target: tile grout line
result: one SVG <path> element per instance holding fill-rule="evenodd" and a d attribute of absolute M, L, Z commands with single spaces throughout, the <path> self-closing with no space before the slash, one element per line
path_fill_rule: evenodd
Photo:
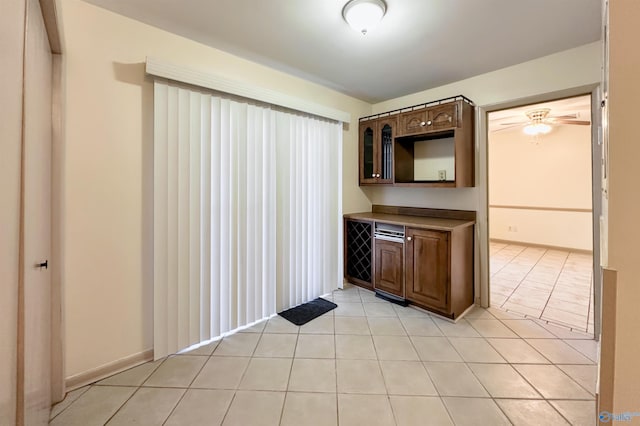
<path fill-rule="evenodd" d="M 169 358 L 169 356 L 165 356 L 162 361 L 153 371 L 153 372 L 148 375 L 145 380 L 143 380 L 141 384 L 135 387 L 135 390 L 118 408 L 105 422 L 105 425 L 109 423 L 122 409 L 138 392 L 149 379 Z"/>
<path fill-rule="evenodd" d="M 48 420 L 49 424 L 51 422 L 70 407 L 88 391 L 93 385 L 90 384 L 78 389 L 81 389 L 86 388 L 78 397 L 69 403 L 69 404 L 53 417 L 52 417 Z M 57 404 L 56 405 L 60 404 L 60 403 L 64 402 L 69 393 L 73 392 L 73 391 L 65 393 L 65 398 Z M 50 414 L 52 410 L 54 406 L 52 406 L 50 410 Z"/>
<path fill-rule="evenodd" d="M 519 288 L 529 275 L 535 268 L 535 267 L 549 250 L 548 249 L 544 249 L 544 251 L 541 255 L 531 267 L 524 276 L 518 283 L 518 284 L 511 294 L 509 296 L 502 305 L 503 306 L 514 294 L 518 288 Z M 541 313 L 542 315 L 542 310 Z"/>
<path fill-rule="evenodd" d="M 504 265 L 494 272 L 491 271 L 490 265 L 490 261 L 491 255 L 489 255 L 489 268 L 490 278 L 501 271 L 523 251 L 524 251 L 524 248 L 516 254 L 511 257 L 508 262 L 507 261 Z M 510 245 L 505 245 L 505 247 L 504 247 L 497 252 L 499 252 L 507 248 Z"/>
<path fill-rule="evenodd" d="M 165 419 L 162 424 L 164 426 L 171 416 L 175 411 L 178 406 L 182 401 L 191 388 L 193 384 L 202 371 L 205 367 L 211 358 L 213 353 L 220 343 L 218 340 L 216 347 L 212 349 L 211 354 L 208 355 L 206 361 L 202 365 L 191 381 L 181 396 L 171 410 Z M 161 387 L 165 389 L 168 387 Z"/>
<path fill-rule="evenodd" d="M 522 279 L 518 281 L 518 284 L 513 290 L 510 294 L 501 305 L 500 307 L 503 307 L 509 300 L 514 294 L 518 288 L 522 285 L 522 283 L 533 269 L 535 266 L 539 261 L 539 258 L 534 265 L 531 266 L 529 270 Z M 507 263 L 501 270 L 508 265 L 521 254 L 525 251 L 527 247 L 525 246 L 522 250 Z M 541 256 L 540 258 L 541 258 L 546 254 L 547 250 L 545 250 Z"/>
<path fill-rule="evenodd" d="M 258 344 L 262 337 L 270 319 L 265 321 L 265 324 L 259 334 L 260 335 L 252 352 L 240 378 L 236 387 L 233 391 L 233 395 L 225 412 L 221 420 L 222 425 L 226 419 L 233 404 L 237 395 L 238 389 L 247 371 L 252 358 L 254 353 L 257 348 Z M 213 357 L 213 354 L 218 348 L 222 342 L 223 338 L 214 351 L 212 352 L 211 357 Z"/>
<path fill-rule="evenodd" d="M 562 271 L 566 265 L 570 254 L 570 252 L 569 252 L 566 257 L 561 268 L 559 273 L 550 292 L 544 307 L 543 308 L 540 315 L 541 320 L 544 315 L 544 311 L 546 310 L 548 303 L 552 296 L 555 289 L 558 284 L 558 279 L 559 281 L 561 274 L 562 276 Z"/>
<path fill-rule="evenodd" d="M 485 392 L 488 396 L 488 398 L 492 400 L 494 404 L 498 409 L 510 423 L 512 423 L 510 419 L 502 409 L 499 404 L 496 403 L 493 396 L 471 368 L 467 365 L 469 364 L 458 350 L 453 344 L 450 339 L 451 336 L 446 335 L 442 329 L 440 329 L 447 341 L 458 355 L 461 359 L 465 366 Z M 489 344 L 488 340 L 477 331 L 473 326 L 471 322 L 467 321 L 472 329 L 482 337 L 487 344 Z M 452 415 L 449 411 L 447 406 L 447 411 L 452 421 L 455 425 L 455 422 Z M 446 405 L 441 395 L 442 404 L 446 406 Z M 500 357 L 506 361 L 502 355 L 498 353 Z M 436 324 L 437 327 L 440 328 L 437 323 Z M 425 370 L 429 371 L 425 366 Z M 477 398 L 475 397 L 468 397 L 471 398 Z M 434 382 L 434 387 L 436 387 Z M 440 394 L 438 390 L 436 391 Z"/>
<path fill-rule="evenodd" d="M 289 372 L 286 386 L 284 392 L 285 393 L 281 408 L 280 413 L 278 424 L 281 424 L 283 419 L 284 411 L 288 396 L 292 373 L 295 360 L 300 336 L 301 326 L 298 326 L 296 337 L 296 342 L 294 347 L 294 351 L 291 359 L 291 363 Z"/>

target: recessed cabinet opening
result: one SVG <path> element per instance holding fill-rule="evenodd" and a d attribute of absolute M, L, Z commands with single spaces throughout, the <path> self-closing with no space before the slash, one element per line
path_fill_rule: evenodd
<path fill-rule="evenodd" d="M 395 168 L 396 172 L 395 179 L 396 183 L 451 183 L 455 182 L 455 140 L 453 130 L 434 134 L 427 137 L 397 138 L 395 145 Z"/>

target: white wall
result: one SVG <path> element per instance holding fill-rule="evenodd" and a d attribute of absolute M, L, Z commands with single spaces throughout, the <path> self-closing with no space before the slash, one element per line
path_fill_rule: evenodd
<path fill-rule="evenodd" d="M 145 56 L 152 56 L 191 68 L 220 74 L 350 112 L 353 122 L 344 132 L 344 173 L 343 204 L 345 213 L 370 209 L 370 203 L 357 184 L 357 118 L 371 113 L 371 105 L 328 89 L 236 57 L 93 6 L 78 0 L 61 0 L 60 9 L 64 34 L 66 98 L 63 191 L 62 209 L 65 213 L 62 238 L 65 249 L 64 263 L 66 358 L 67 377 L 73 376 L 152 348 L 152 272 L 153 94 L 152 80 L 144 75 Z"/>
<path fill-rule="evenodd" d="M 21 147 L 23 46 L 25 1 L 20 1 L 2 2 L 2 12 L 0 16 L 0 53 L 2 73 L 0 84 L 0 190 L 1 197 L 0 218 L 0 424 L 14 424 L 16 411 L 16 388 L 18 309 L 19 251 Z"/>
<path fill-rule="evenodd" d="M 536 143 L 532 137 L 524 134 L 520 128 L 513 130 L 489 133 L 488 143 L 489 221 L 490 238 L 585 250 L 592 250 L 592 229 L 591 212 L 537 210 L 535 208 L 545 208 L 575 210 L 592 210 L 591 126 L 578 126 L 560 125 L 554 127 L 552 132 L 541 137 Z M 509 206 L 532 207 L 531 209 L 516 209 L 494 208 L 490 206 Z"/>

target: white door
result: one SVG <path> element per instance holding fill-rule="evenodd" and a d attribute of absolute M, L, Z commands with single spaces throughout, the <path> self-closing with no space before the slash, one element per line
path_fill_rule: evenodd
<path fill-rule="evenodd" d="M 48 267 L 35 266 L 49 261 L 51 253 L 51 149 L 52 130 L 51 109 L 52 79 L 52 55 L 38 0 L 27 0 L 27 32 L 25 53 L 23 179 L 23 269 L 23 309 L 21 314 L 24 349 L 23 355 L 24 365 L 24 425 L 47 424 L 50 410 L 51 346 L 50 336 L 51 318 L 51 279 Z"/>

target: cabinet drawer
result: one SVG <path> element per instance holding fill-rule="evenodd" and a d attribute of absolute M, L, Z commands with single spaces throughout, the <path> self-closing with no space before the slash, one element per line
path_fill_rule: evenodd
<path fill-rule="evenodd" d="M 453 103 L 449 104 L 441 105 L 429 108 L 428 112 L 427 129 L 428 131 L 455 128 L 457 125 L 457 104 Z"/>
<path fill-rule="evenodd" d="M 423 133 L 427 131 L 427 109 L 416 111 L 411 111 L 403 113 L 400 116 L 399 135 L 401 136 L 417 134 Z"/>

